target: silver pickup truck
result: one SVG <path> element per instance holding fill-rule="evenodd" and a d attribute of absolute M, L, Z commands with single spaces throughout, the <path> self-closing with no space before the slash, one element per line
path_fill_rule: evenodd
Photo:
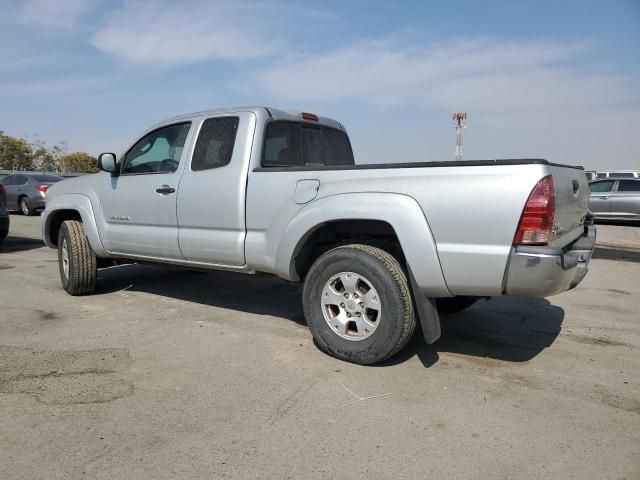
<path fill-rule="evenodd" d="M 62 181 L 49 188 L 42 220 L 43 237 L 48 246 L 57 248 L 62 286 L 72 296 L 93 292 L 100 267 L 121 263 L 146 262 L 170 264 L 195 269 L 220 269 L 246 273 L 266 272 L 290 281 L 303 281 L 303 308 L 309 328 L 319 348 L 338 358 L 362 364 L 375 364 L 395 354 L 407 344 L 419 320 L 428 344 L 440 338 L 439 310 L 456 311 L 471 305 L 477 298 L 502 295 L 545 297 L 574 288 L 585 276 L 595 241 L 595 229 L 588 209 L 589 189 L 582 169 L 533 159 L 356 165 L 346 130 L 339 122 L 313 114 L 259 107 L 212 110 L 176 117 L 155 125 L 137 139 L 121 156 L 105 152 L 98 157 L 100 173 Z"/>

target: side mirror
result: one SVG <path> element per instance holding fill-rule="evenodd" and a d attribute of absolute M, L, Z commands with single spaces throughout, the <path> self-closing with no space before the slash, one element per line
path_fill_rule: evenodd
<path fill-rule="evenodd" d="M 116 176 L 117 172 L 116 155 L 113 153 L 101 153 L 98 157 L 97 161 L 97 165 L 100 170 L 110 173 L 112 176 Z"/>

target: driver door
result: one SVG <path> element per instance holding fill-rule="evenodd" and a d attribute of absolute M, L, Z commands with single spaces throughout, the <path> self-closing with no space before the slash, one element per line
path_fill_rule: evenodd
<path fill-rule="evenodd" d="M 176 209 L 177 189 L 186 159 L 185 145 L 189 145 L 190 137 L 190 121 L 161 127 L 145 135 L 128 151 L 119 163 L 120 172 L 118 176 L 105 175 L 105 184 L 102 188 L 100 214 L 101 237 L 106 250 L 111 253 L 158 259 L 184 259 L 178 245 L 178 230 Z"/>

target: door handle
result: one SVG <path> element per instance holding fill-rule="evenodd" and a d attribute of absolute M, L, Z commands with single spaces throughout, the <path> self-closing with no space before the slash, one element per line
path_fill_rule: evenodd
<path fill-rule="evenodd" d="M 601 196 L 599 197 L 598 198 L 605 200 L 603 199 L 607 199 L 610 197 L 608 196 Z"/>
<path fill-rule="evenodd" d="M 156 192 L 163 195 L 171 194 L 175 192 L 175 188 L 171 187 L 168 185 L 163 185 L 160 187 L 156 188 Z"/>

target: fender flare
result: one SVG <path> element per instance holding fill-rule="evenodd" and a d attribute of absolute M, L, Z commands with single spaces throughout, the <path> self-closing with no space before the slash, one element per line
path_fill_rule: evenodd
<path fill-rule="evenodd" d="M 91 247 L 95 254 L 100 257 L 110 257 L 104 248 L 100 239 L 94 214 L 90 199 L 86 195 L 80 194 L 63 194 L 55 197 L 50 201 L 47 201 L 45 209 L 42 214 L 41 224 L 43 241 L 51 248 L 57 248 L 50 240 L 49 233 L 51 221 L 60 210 L 73 210 L 78 212 L 82 220 L 85 233 Z"/>
<path fill-rule="evenodd" d="M 394 229 L 417 286 L 428 297 L 447 297 L 451 296 L 446 284 L 439 260 L 435 241 L 426 218 L 418 202 L 410 196 L 394 193 L 349 193 L 333 195 L 321 198 L 308 204 L 295 215 L 283 232 L 276 254 L 276 271 L 285 278 L 296 281 L 300 279 L 295 269 L 295 258 L 305 242 L 314 231 L 329 222 L 341 220 L 374 220 L 387 222 Z"/>

